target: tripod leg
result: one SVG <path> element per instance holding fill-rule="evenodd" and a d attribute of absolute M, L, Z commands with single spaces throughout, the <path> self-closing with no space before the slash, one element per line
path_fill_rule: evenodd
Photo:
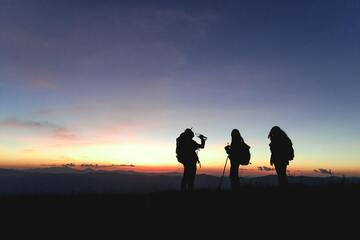
<path fill-rule="evenodd" d="M 225 163 L 222 175 L 220 179 L 219 186 L 218 185 L 218 190 L 221 190 L 222 184 L 222 183 L 224 176 L 225 172 L 228 159 L 228 158 L 227 156 Z"/>

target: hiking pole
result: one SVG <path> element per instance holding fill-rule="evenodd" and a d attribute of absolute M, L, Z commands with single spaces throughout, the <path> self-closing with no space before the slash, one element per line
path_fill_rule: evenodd
<path fill-rule="evenodd" d="M 219 186 L 218 185 L 218 190 L 221 190 L 222 183 L 224 176 L 227 163 L 229 157 L 227 156 L 224 167 L 223 171 L 222 176 L 220 179 Z"/>

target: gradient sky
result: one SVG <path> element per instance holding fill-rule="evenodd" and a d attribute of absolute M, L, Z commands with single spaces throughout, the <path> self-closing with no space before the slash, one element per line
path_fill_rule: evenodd
<path fill-rule="evenodd" d="M 294 143 L 295 158 L 290 164 L 289 171 L 294 174 L 317 174 L 314 169 L 331 169 L 335 174 L 360 175 L 360 110 L 360 0 L 249 1 L 110 1 L 0 0 L 0 167 L 15 167 L 20 168 L 71 163 L 112 165 L 134 164 L 138 170 L 182 170 L 175 157 L 175 139 L 186 127 L 193 127 L 194 131 L 208 136 L 207 147 L 198 153 L 203 164 L 199 172 L 221 174 L 226 156 L 223 146 L 230 140 L 230 131 L 237 127 L 251 148 L 252 164 L 243 169 L 240 174 L 261 174 L 260 168 L 268 171 L 270 154 L 267 135 L 272 126 L 277 125 L 285 130 Z"/>

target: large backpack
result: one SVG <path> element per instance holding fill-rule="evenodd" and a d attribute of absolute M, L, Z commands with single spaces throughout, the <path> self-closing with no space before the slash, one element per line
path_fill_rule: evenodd
<path fill-rule="evenodd" d="M 189 143 L 183 136 L 183 132 L 176 140 L 176 155 L 177 161 L 183 164 L 185 164 L 192 163 L 193 161 L 198 163 L 200 166 L 201 167 L 200 161 L 199 161 L 196 149 L 191 150 L 191 147 L 189 150 Z"/>
<path fill-rule="evenodd" d="M 289 146 L 288 152 L 289 150 L 288 154 L 288 158 L 289 160 L 293 160 L 294 158 L 294 150 L 292 144 Z"/>
<path fill-rule="evenodd" d="M 178 162 L 183 163 L 184 163 L 184 149 L 185 151 L 183 144 L 182 145 L 183 137 L 183 132 L 176 140 L 176 157 Z"/>
<path fill-rule="evenodd" d="M 241 154 L 241 158 L 240 156 L 239 161 L 240 165 L 248 165 L 250 162 L 251 155 L 250 152 L 250 146 L 248 146 L 248 145 L 244 143 L 242 146 Z"/>

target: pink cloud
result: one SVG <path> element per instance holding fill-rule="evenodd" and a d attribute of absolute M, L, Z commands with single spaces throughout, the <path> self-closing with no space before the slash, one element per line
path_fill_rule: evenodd
<path fill-rule="evenodd" d="M 56 74 L 50 70 L 41 68 L 41 66 L 30 65 L 26 65 L 29 63 L 16 63 L 16 70 L 14 73 L 17 78 L 17 81 L 21 84 L 19 85 L 28 89 L 52 90 L 60 89 L 60 85 L 58 81 L 56 80 L 58 76 L 56 76 Z"/>
<path fill-rule="evenodd" d="M 50 130 L 48 134 L 26 136 L 21 139 L 25 143 L 32 147 L 36 146 L 37 147 L 80 147 L 96 145 L 101 144 L 106 144 L 129 143 L 134 141 L 139 142 L 140 137 L 141 133 L 144 128 L 143 126 L 138 124 L 124 123 L 120 123 L 112 126 L 101 127 L 93 129 L 82 134 L 73 131 L 65 128 L 46 129 Z"/>
<path fill-rule="evenodd" d="M 136 139 L 139 134 L 144 128 L 145 127 L 141 125 L 136 123 L 118 123 L 120 124 L 115 124 L 111 126 L 109 126 L 99 130 L 97 134 L 100 139 L 114 141 L 118 140 L 116 141 L 126 140 L 128 141 L 132 139 Z"/>
<path fill-rule="evenodd" d="M 21 120 L 14 118 L 9 119 L 0 120 L 0 129 L 12 129 L 16 131 L 27 131 L 29 130 L 37 133 L 30 136 L 29 135 L 22 138 L 21 140 L 27 142 L 32 145 L 35 143 L 39 143 L 47 145 L 50 144 L 72 144 L 80 140 L 79 136 L 71 130 L 59 125 L 50 122 L 44 121 Z"/>
<path fill-rule="evenodd" d="M 35 121 L 28 121 L 20 120 L 15 118 L 11 118 L 9 119 L 1 120 L 0 123 L 0 128 L 7 128 L 20 129 L 24 129 L 43 130 L 48 130 L 52 131 L 55 130 L 59 130 L 63 128 L 49 122 Z"/>

